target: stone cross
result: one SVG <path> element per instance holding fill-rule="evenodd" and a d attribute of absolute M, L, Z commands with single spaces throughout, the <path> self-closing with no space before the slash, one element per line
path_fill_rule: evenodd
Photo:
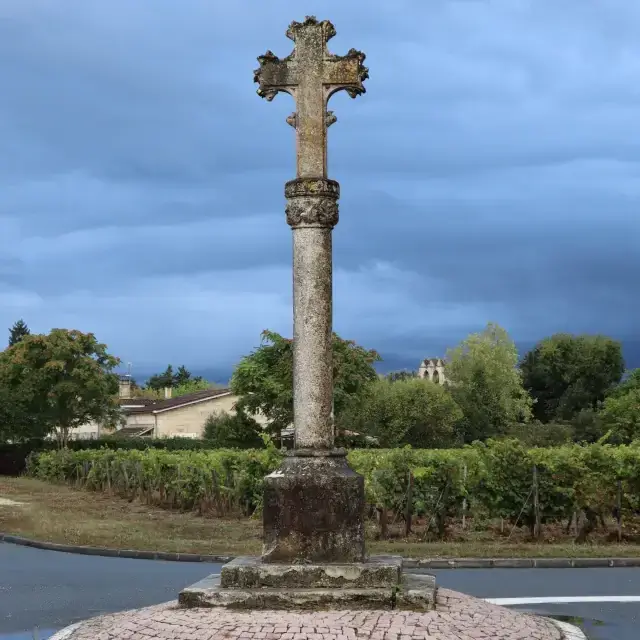
<path fill-rule="evenodd" d="M 368 77 L 368 70 L 363 65 L 365 54 L 352 49 L 344 56 L 329 54 L 326 42 L 336 34 L 335 29 L 329 21 L 317 21 L 315 17 L 307 17 L 302 23 L 292 22 L 285 35 L 295 42 L 293 53 L 281 60 L 270 51 L 258 58 L 261 67 L 254 72 L 254 80 L 259 83 L 258 94 L 270 101 L 279 92 L 289 93 L 296 101 L 296 110 L 286 121 L 296 129 L 297 149 L 297 179 L 287 183 L 285 187 L 287 223 L 293 228 L 294 348 L 294 425 L 296 450 L 331 450 L 334 445 L 332 408 L 333 388 L 332 361 L 332 246 L 331 231 L 338 221 L 339 184 L 327 178 L 327 129 L 337 118 L 326 109 L 329 97 L 340 90 L 346 90 L 352 98 L 365 92 L 362 82 Z"/>

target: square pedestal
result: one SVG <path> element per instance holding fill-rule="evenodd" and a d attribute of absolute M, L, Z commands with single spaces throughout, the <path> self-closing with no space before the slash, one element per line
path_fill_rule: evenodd
<path fill-rule="evenodd" d="M 363 562 L 365 557 L 364 520 L 364 478 L 349 468 L 344 451 L 297 451 L 285 458 L 280 468 L 265 478 L 264 485 L 263 526 L 264 533 L 263 562 L 280 564 L 311 563 L 340 563 Z"/>

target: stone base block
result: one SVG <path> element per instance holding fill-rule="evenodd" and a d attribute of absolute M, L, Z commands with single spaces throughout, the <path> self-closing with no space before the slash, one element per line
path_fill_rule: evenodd
<path fill-rule="evenodd" d="M 402 559 L 394 557 L 376 557 L 364 563 L 356 564 L 292 565 L 276 565 L 262 562 L 260 558 L 239 558 L 223 567 L 221 577 L 210 576 L 180 592 L 178 603 L 183 608 L 213 608 L 218 607 L 241 610 L 404 610 L 425 612 L 433 609 L 435 600 L 435 577 L 427 575 L 401 574 Z"/>
<path fill-rule="evenodd" d="M 278 564 L 321 563 L 363 563 L 365 556 L 364 523 L 364 478 L 349 467 L 344 451 L 313 451 L 295 450 L 292 455 L 287 456 L 279 469 L 266 477 L 264 483 L 263 529 L 264 533 L 263 561 Z"/>
<path fill-rule="evenodd" d="M 250 589 L 271 588 L 302 589 L 328 588 L 349 589 L 393 588 L 400 584 L 402 569 L 402 558 L 394 556 L 375 556 L 362 563 L 302 564 L 284 564 L 266 563 L 259 557 L 239 557 L 222 567 L 220 584 L 222 588 Z"/>

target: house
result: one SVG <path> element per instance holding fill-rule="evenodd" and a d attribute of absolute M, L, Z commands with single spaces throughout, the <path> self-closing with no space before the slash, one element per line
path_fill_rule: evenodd
<path fill-rule="evenodd" d="M 228 389 L 208 389 L 173 398 L 169 396 L 162 400 L 149 402 L 136 399 L 120 399 L 120 405 L 126 420 L 126 425 L 115 432 L 119 435 L 152 437 L 156 438 L 179 437 L 201 438 L 203 436 L 205 421 L 211 413 L 235 413 L 235 405 L 240 398 Z"/>
<path fill-rule="evenodd" d="M 131 383 L 127 375 L 120 379 L 119 396 L 118 400 L 125 422 L 124 426 L 113 431 L 103 431 L 100 426 L 92 423 L 73 430 L 71 437 L 75 439 L 86 438 L 96 438 L 106 433 L 132 437 L 152 437 L 156 438 L 179 437 L 202 438 L 207 417 L 213 413 L 234 413 L 236 404 L 240 398 L 228 389 L 207 389 L 176 397 L 171 397 L 171 388 L 165 389 L 165 399 L 132 398 Z M 259 414 L 253 418 L 260 424 L 266 424 L 266 419 Z"/>

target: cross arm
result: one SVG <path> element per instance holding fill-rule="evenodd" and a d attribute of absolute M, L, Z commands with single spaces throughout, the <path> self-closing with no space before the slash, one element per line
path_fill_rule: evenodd
<path fill-rule="evenodd" d="M 366 57 L 364 53 L 352 48 L 347 54 L 343 56 L 328 54 L 324 65 L 323 82 L 328 88 L 328 96 L 340 90 L 346 90 L 349 95 L 353 98 L 366 92 L 363 82 L 369 77 L 368 68 L 363 64 Z"/>
<path fill-rule="evenodd" d="M 292 94 L 298 80 L 295 66 L 291 55 L 284 59 L 280 59 L 269 50 L 265 54 L 258 57 L 260 67 L 254 71 L 254 81 L 259 84 L 257 91 L 258 95 L 270 101 L 281 91 Z"/>

